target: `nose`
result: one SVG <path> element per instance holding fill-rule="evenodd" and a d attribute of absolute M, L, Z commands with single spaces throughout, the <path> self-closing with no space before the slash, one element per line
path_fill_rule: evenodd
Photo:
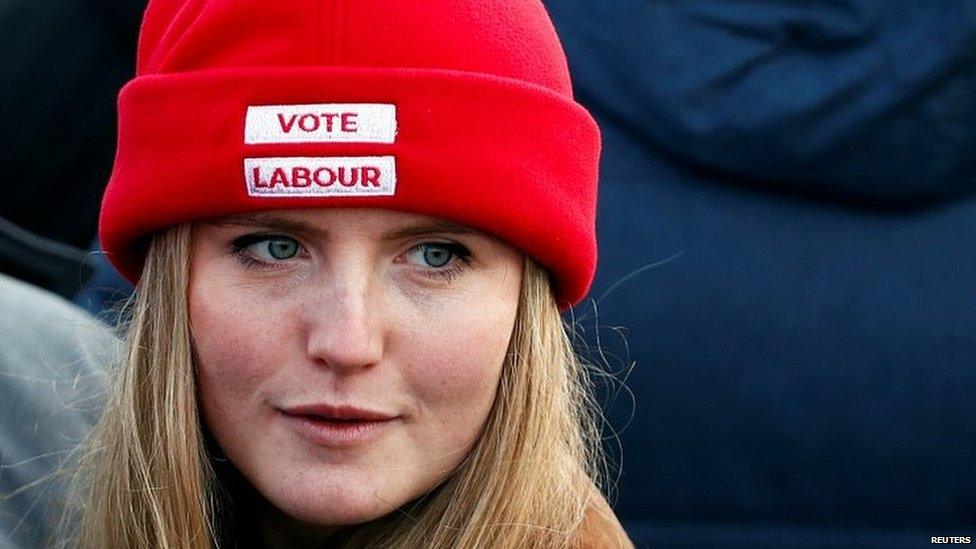
<path fill-rule="evenodd" d="M 348 269 L 343 273 L 334 273 L 329 281 L 319 282 L 315 297 L 303 305 L 303 319 L 307 335 L 307 356 L 316 363 L 343 375 L 366 369 L 378 363 L 383 356 L 384 340 L 382 298 L 376 284 L 372 282 L 368 272 L 352 272 L 356 269 Z"/>

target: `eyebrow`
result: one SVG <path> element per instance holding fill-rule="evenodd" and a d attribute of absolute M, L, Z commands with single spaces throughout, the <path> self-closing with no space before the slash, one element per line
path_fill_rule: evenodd
<path fill-rule="evenodd" d="M 324 238 L 330 236 L 328 231 L 303 221 L 288 218 L 274 213 L 262 212 L 234 215 L 212 221 L 213 226 L 240 226 L 284 231 L 308 237 Z M 387 230 L 380 238 L 384 240 L 391 241 L 412 237 L 439 233 L 476 235 L 481 233 L 475 229 L 447 220 L 430 221 Z"/>

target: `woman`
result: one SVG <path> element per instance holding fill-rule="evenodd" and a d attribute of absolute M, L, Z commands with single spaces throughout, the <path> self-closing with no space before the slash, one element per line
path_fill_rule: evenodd
<path fill-rule="evenodd" d="M 147 8 L 140 36 L 136 78 L 120 93 L 119 149 L 100 218 L 103 246 L 113 263 L 139 286 L 117 389 L 86 454 L 85 499 L 76 542 L 91 547 L 335 546 L 448 547 L 622 547 L 630 544 L 599 491 L 600 454 L 595 408 L 558 314 L 586 294 L 595 266 L 594 216 L 599 134 L 591 117 L 572 98 L 565 57 L 539 0 L 391 2 L 379 1 L 153 0 Z"/>

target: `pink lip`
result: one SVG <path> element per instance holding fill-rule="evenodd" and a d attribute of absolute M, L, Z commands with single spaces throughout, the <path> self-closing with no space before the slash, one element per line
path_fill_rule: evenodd
<path fill-rule="evenodd" d="M 329 419 L 353 421 L 381 421 L 395 419 L 397 415 L 349 406 L 334 406 L 326 404 L 311 404 L 307 405 L 300 405 L 283 408 L 280 410 L 287 415 L 296 416 L 313 416 L 325 419 Z"/>
<path fill-rule="evenodd" d="M 400 416 L 351 406 L 334 406 L 323 404 L 293 406 L 280 409 L 287 421 L 305 438 L 317 445 L 335 448 L 348 448 L 368 442 L 378 435 L 395 420 Z"/>

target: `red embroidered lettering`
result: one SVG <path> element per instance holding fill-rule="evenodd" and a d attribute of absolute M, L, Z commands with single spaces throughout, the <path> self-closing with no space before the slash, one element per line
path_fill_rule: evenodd
<path fill-rule="evenodd" d="M 354 112 L 344 112 L 342 113 L 322 113 L 318 115 L 311 113 L 300 115 L 294 114 L 287 118 L 281 113 L 277 113 L 278 122 L 281 128 L 284 133 L 290 133 L 297 121 L 298 127 L 305 132 L 310 133 L 314 133 L 320 129 L 324 119 L 326 132 L 331 133 L 335 131 L 335 121 L 339 118 L 340 131 L 348 133 L 354 133 L 358 131 L 358 113 Z"/>
<path fill-rule="evenodd" d="M 371 166 L 366 166 L 362 168 L 362 186 L 366 187 L 370 185 L 374 187 L 379 187 L 380 185 L 379 179 L 381 172 L 379 168 Z"/>
<path fill-rule="evenodd" d="M 341 119 L 341 128 L 343 132 L 357 132 L 357 113 L 351 112 L 347 112 L 342 114 Z"/>
<path fill-rule="evenodd" d="M 326 123 L 326 131 L 331 133 L 333 130 L 333 120 L 339 115 L 336 113 L 322 113 L 321 116 L 325 119 Z"/>
<path fill-rule="evenodd" d="M 309 187 L 311 184 L 311 171 L 305 167 L 294 167 L 292 170 L 292 187 Z"/>
<path fill-rule="evenodd" d="M 358 180 L 359 168 L 338 167 L 338 177 L 340 185 L 347 187 L 351 187 L 355 186 Z M 346 178 L 347 170 L 349 173 L 349 179 Z"/>
<path fill-rule="evenodd" d="M 265 157 L 244 159 L 244 174 L 249 196 L 394 196 L 396 189 L 396 169 L 394 156 L 354 156 L 350 157 Z M 335 122 L 338 131 L 341 121 L 337 118 Z M 301 120 L 301 113 L 295 123 Z"/>
<path fill-rule="evenodd" d="M 270 186 L 262 180 L 260 172 L 260 167 L 254 167 L 252 172 L 253 176 L 254 186 L 256 188 L 267 188 Z"/>
<path fill-rule="evenodd" d="M 284 117 L 281 113 L 278 113 L 277 116 L 283 132 L 285 133 L 289 133 L 295 122 L 297 115 L 292 115 L 287 123 Z"/>
<path fill-rule="evenodd" d="M 327 187 L 332 186 L 334 182 L 336 177 L 334 172 L 330 169 L 326 167 L 320 167 L 314 171 L 313 178 L 316 184 L 323 187 Z M 329 177 L 327 181 L 323 182 L 320 177 L 321 172 L 326 171 Z"/>
<path fill-rule="evenodd" d="M 307 132 L 313 132 L 318 130 L 320 125 L 320 119 L 313 114 L 306 114 L 301 117 L 298 122 L 299 127 L 303 130 Z"/>
<path fill-rule="evenodd" d="M 279 167 L 275 169 L 272 176 L 268 186 L 269 188 L 273 188 L 277 185 L 281 185 L 287 187 L 289 186 L 287 177 L 283 169 Z"/>

